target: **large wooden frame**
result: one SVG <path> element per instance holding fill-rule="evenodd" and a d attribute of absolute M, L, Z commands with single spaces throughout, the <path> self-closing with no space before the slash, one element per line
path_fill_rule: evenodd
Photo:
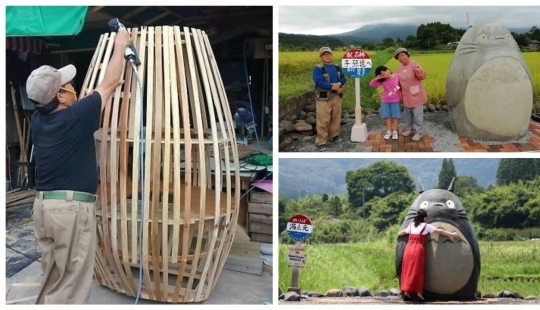
<path fill-rule="evenodd" d="M 238 218 L 240 185 L 237 146 L 234 131 L 234 124 L 219 71 L 207 36 L 202 30 L 176 26 L 128 28 L 141 62 L 137 69 L 144 85 L 142 93 L 130 64 L 126 61 L 123 73 L 124 84 L 118 87 L 103 112 L 100 129 L 95 133 L 100 174 L 99 196 L 96 210 L 98 241 L 96 256 L 95 278 L 100 284 L 130 296 L 137 296 L 140 277 L 142 277 L 141 298 L 174 303 L 201 302 L 209 297 L 222 270 L 231 247 Z M 81 97 L 89 94 L 102 80 L 114 46 L 114 33 L 106 33 L 101 36 L 81 90 Z M 143 113 L 144 130 L 141 138 L 141 112 Z"/>

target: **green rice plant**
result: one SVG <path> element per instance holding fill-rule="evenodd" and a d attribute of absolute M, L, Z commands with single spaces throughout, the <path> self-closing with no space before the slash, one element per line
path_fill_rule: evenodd
<path fill-rule="evenodd" d="M 312 78 L 313 67 L 321 61 L 316 50 L 312 52 L 279 52 L 279 101 L 281 105 L 286 100 L 294 98 L 306 92 L 315 91 L 315 87 Z M 380 97 L 373 96 L 374 90 L 368 86 L 369 82 L 374 76 L 375 67 L 379 65 L 384 64 L 391 55 L 388 51 L 366 51 L 372 60 L 372 69 L 365 77 L 360 78 L 361 100 L 361 106 L 364 108 L 377 108 L 380 104 Z M 342 108 L 346 110 L 350 110 L 355 107 L 356 103 L 355 94 L 355 80 L 344 72 L 347 82 L 344 87 L 344 94 L 342 100 Z M 333 56 L 333 63 L 341 66 L 341 61 L 346 52 L 339 51 L 334 51 Z"/>
<path fill-rule="evenodd" d="M 315 290 L 324 294 L 330 289 L 341 289 L 345 286 L 351 286 L 355 287 L 366 286 L 374 292 L 380 290 L 387 290 L 391 288 L 399 288 L 399 283 L 395 269 L 395 231 L 388 231 L 387 236 L 382 236 L 379 240 L 371 242 L 336 244 L 304 244 L 306 259 L 305 267 L 299 271 L 299 287 L 303 290 Z M 540 297 L 540 240 L 532 241 L 492 242 L 479 241 L 481 264 L 481 271 L 478 286 L 478 290 L 483 294 L 488 292 L 497 293 L 503 290 L 518 291 L 525 297 L 531 295 Z M 281 289 L 285 292 L 291 285 L 292 269 L 287 267 L 286 259 L 287 249 L 290 245 L 280 244 L 278 256 L 278 282 Z"/>

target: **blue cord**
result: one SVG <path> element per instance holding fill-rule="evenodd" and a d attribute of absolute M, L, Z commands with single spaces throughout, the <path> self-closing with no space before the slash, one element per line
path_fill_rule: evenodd
<path fill-rule="evenodd" d="M 142 99 L 144 95 L 143 86 L 138 73 L 136 67 L 132 61 L 131 61 L 133 69 L 135 73 L 137 80 L 138 85 L 141 93 L 139 105 L 140 113 L 140 148 L 139 152 L 140 156 L 140 171 L 141 193 L 140 216 L 140 222 L 138 235 L 140 244 L 139 249 L 139 256 L 140 254 L 139 263 L 139 278 L 137 294 L 135 304 L 138 304 L 141 292 L 142 286 L 142 263 L 143 259 L 142 257 L 143 253 L 142 244 L 142 237 L 144 214 L 144 173 L 144 146 L 145 142 L 144 137 L 143 118 L 143 101 Z"/>
<path fill-rule="evenodd" d="M 249 77 L 247 68 L 246 51 L 246 45 L 247 41 L 245 39 L 244 42 L 244 48 L 243 52 L 244 60 L 244 65 L 246 76 L 247 86 L 248 90 L 248 94 L 250 105 L 253 123 L 256 124 L 254 118 L 254 113 L 253 109 L 251 96 L 250 87 Z M 255 133 L 256 139 L 260 150 L 260 143 L 258 138 L 257 129 L 255 129 Z"/>

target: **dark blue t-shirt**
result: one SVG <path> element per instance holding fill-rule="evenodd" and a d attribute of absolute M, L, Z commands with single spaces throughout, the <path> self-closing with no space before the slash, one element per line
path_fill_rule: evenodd
<path fill-rule="evenodd" d="M 94 138 L 93 134 L 100 127 L 101 97 L 95 90 L 92 94 L 80 100 L 71 107 L 46 115 L 36 111 L 31 119 L 31 131 L 34 147 L 36 166 L 36 191 L 69 190 L 85 192 L 93 194 L 97 192 L 98 181 L 97 164 Z"/>

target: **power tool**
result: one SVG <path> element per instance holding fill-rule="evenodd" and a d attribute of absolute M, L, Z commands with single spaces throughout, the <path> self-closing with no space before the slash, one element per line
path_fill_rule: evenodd
<path fill-rule="evenodd" d="M 133 65 L 138 66 L 141 64 L 141 63 L 136 53 L 136 49 L 131 42 L 130 44 L 126 49 L 124 55 L 125 59 L 130 61 Z M 118 18 L 112 18 L 108 23 L 109 28 L 113 32 L 117 32 L 121 30 L 123 31 L 127 31 L 125 27 L 122 23 L 119 22 Z"/>

